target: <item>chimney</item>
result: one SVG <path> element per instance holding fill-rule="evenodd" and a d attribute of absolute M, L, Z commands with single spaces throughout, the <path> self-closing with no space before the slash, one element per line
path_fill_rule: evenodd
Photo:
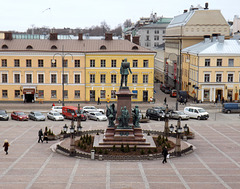
<path fill-rule="evenodd" d="M 6 32 L 4 33 L 5 35 L 4 40 L 12 40 L 13 38 L 12 37 L 12 33 L 10 32 Z"/>
<path fill-rule="evenodd" d="M 105 40 L 112 40 L 112 33 L 105 33 Z"/>
<path fill-rule="evenodd" d="M 131 41 L 131 36 L 132 35 L 128 34 L 124 36 L 124 39 L 130 41 Z"/>
<path fill-rule="evenodd" d="M 83 40 L 83 33 L 79 33 L 78 36 L 78 40 Z"/>
<path fill-rule="evenodd" d="M 223 43 L 225 38 L 224 36 L 218 36 L 218 39 L 219 43 Z"/>
<path fill-rule="evenodd" d="M 50 33 L 50 40 L 58 40 L 58 34 L 56 33 Z"/>
<path fill-rule="evenodd" d="M 204 42 L 206 42 L 210 41 L 210 35 L 204 35 Z"/>
<path fill-rule="evenodd" d="M 132 42 L 138 45 L 139 45 L 139 38 L 141 37 L 137 36 L 134 36 L 132 40 Z"/>
<path fill-rule="evenodd" d="M 188 11 L 186 8 L 183 13 L 187 13 Z"/>
<path fill-rule="evenodd" d="M 208 6 L 208 2 L 205 3 L 205 8 L 203 9 L 208 10 L 209 9 Z"/>

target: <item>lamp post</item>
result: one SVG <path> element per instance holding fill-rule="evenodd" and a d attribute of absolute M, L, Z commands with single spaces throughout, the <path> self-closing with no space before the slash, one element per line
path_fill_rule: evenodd
<path fill-rule="evenodd" d="M 187 140 L 187 136 L 189 133 L 188 134 L 189 128 L 186 123 L 184 127 L 183 126 L 184 130 L 184 140 Z"/>
<path fill-rule="evenodd" d="M 82 128 L 81 123 L 81 115 L 80 108 L 80 104 L 78 104 L 78 108 L 77 117 L 77 131 L 80 135 L 81 133 Z"/>
<path fill-rule="evenodd" d="M 64 69 L 65 65 L 64 64 L 64 60 L 65 56 L 70 55 L 72 58 L 72 62 L 73 60 L 73 55 L 69 53 L 64 53 L 64 46 L 62 46 L 62 52 L 60 53 L 55 53 L 53 56 L 52 63 L 55 63 L 56 62 L 54 58 L 58 55 L 62 57 L 62 106 L 64 106 L 64 82 L 65 84 L 64 77 Z"/>
<path fill-rule="evenodd" d="M 176 156 L 181 156 L 181 138 L 182 130 L 181 123 L 181 119 L 178 119 L 176 130 L 176 141 L 175 152 Z"/>
<path fill-rule="evenodd" d="M 168 128 L 169 122 L 169 115 L 168 108 L 168 104 L 166 104 L 165 115 L 165 123 L 164 132 L 165 136 L 168 136 L 169 134 L 169 126 Z"/>
<path fill-rule="evenodd" d="M 72 120 L 70 130 L 71 137 L 70 140 L 70 156 L 75 156 L 76 152 L 75 145 L 75 133 L 74 118 L 74 113 L 72 113 Z"/>

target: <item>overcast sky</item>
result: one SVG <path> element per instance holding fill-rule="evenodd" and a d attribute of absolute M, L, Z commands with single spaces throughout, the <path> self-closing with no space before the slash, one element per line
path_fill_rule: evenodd
<path fill-rule="evenodd" d="M 240 15 L 240 0 L 159 0 L 83 0 L 8 0 L 0 0 L 0 30 L 3 31 L 13 30 L 20 31 L 25 31 L 29 28 L 36 27 L 50 27 L 61 28 L 65 27 L 76 28 L 84 28 L 99 25 L 103 20 L 113 29 L 124 22 L 127 19 L 131 19 L 132 22 L 136 22 L 140 17 L 150 17 L 151 12 L 155 13 L 159 16 L 169 17 L 173 17 L 177 15 L 182 14 L 184 9 L 189 9 L 191 5 L 197 6 L 199 4 L 204 7 L 207 1 L 209 4 L 209 9 L 220 9 L 226 20 L 233 20 L 234 15 Z"/>

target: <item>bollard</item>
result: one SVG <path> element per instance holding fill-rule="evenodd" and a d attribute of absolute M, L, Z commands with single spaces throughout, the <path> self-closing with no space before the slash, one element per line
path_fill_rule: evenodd
<path fill-rule="evenodd" d="M 149 160 L 153 160 L 153 154 L 149 154 L 148 159 Z"/>
<path fill-rule="evenodd" d="M 95 150 L 91 150 L 91 160 L 94 160 L 95 158 Z"/>
<path fill-rule="evenodd" d="M 102 161 L 103 160 L 103 156 L 101 155 L 99 155 L 99 160 Z"/>

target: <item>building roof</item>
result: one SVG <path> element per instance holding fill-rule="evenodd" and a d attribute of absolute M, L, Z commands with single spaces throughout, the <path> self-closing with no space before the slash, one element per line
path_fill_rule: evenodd
<path fill-rule="evenodd" d="M 202 42 L 196 44 L 192 46 L 186 48 L 182 50 L 182 53 L 195 54 L 193 55 L 204 56 L 240 56 L 240 41 L 238 40 L 222 40 L 222 41 L 217 39 L 215 40 L 211 40 L 209 39 Z"/>
<path fill-rule="evenodd" d="M 168 28 L 172 27 L 181 26 L 185 25 L 190 19 L 195 12 L 194 10 L 187 12 L 180 15 L 174 16 L 174 17 L 168 26 Z"/>

